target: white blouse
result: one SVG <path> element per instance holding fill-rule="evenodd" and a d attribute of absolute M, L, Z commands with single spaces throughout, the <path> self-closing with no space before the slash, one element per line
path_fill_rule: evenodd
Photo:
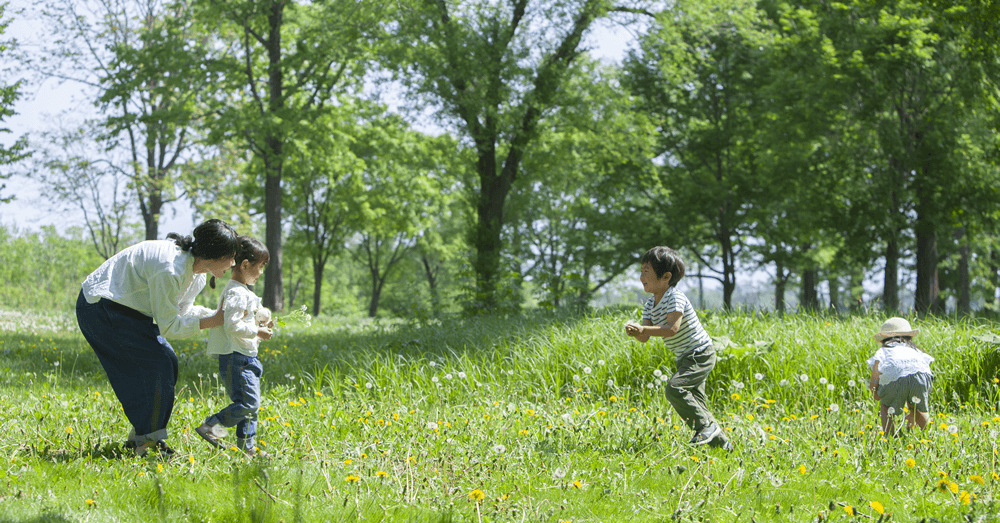
<path fill-rule="evenodd" d="M 255 321 L 255 314 L 261 303 L 260 299 L 243 283 L 230 279 L 222 291 L 221 301 L 223 309 L 224 319 L 223 326 L 209 329 L 207 355 L 221 355 L 238 352 L 254 358 L 258 352 L 258 347 L 261 340 L 257 335 L 258 327 Z"/>
<path fill-rule="evenodd" d="M 206 284 L 206 274 L 193 274 L 194 256 L 181 250 L 172 240 L 153 240 L 142 242 L 124 249 L 107 260 L 82 283 L 83 294 L 89 303 L 96 303 L 102 298 L 124 305 L 154 319 L 162 336 L 169 338 L 184 338 L 196 335 L 200 332 L 200 320 L 214 315 L 215 311 L 201 306 L 194 305 L 194 300 Z"/>
<path fill-rule="evenodd" d="M 927 354 L 902 343 L 891 342 L 886 346 L 880 347 L 874 355 L 866 361 L 869 367 L 873 368 L 876 360 L 879 364 L 879 385 L 884 385 L 892 382 L 902 377 L 921 372 L 931 374 L 930 364 L 935 359 Z"/>

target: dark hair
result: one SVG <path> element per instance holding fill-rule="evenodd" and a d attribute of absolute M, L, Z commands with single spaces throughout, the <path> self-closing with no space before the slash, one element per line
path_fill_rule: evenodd
<path fill-rule="evenodd" d="M 662 278 L 667 272 L 671 273 L 671 278 L 669 283 L 671 287 L 675 286 L 677 282 L 681 280 L 685 273 L 685 265 L 679 254 L 674 250 L 668 247 L 662 246 L 657 246 L 647 251 L 640 259 L 641 264 L 649 263 L 657 277 Z"/>
<path fill-rule="evenodd" d="M 889 342 L 897 342 L 900 344 L 908 346 L 918 351 L 925 352 L 925 351 L 916 345 L 913 340 L 911 336 L 893 336 L 882 340 L 881 344 L 884 348 Z"/>
<path fill-rule="evenodd" d="M 195 228 L 191 236 L 182 237 L 176 233 L 169 233 L 165 238 L 174 240 L 176 245 L 180 247 L 184 252 L 189 252 L 197 258 L 212 260 L 235 257 L 239 249 L 239 237 L 235 230 L 223 221 L 218 219 L 209 219 Z M 215 277 L 213 276 L 209 283 L 210 288 L 215 289 Z"/>
<path fill-rule="evenodd" d="M 239 268 L 244 260 L 249 261 L 251 265 L 255 265 L 261 262 L 265 264 L 269 262 L 269 251 L 263 243 L 253 237 L 247 236 L 239 236 L 239 251 L 235 259 L 235 266 Z"/>

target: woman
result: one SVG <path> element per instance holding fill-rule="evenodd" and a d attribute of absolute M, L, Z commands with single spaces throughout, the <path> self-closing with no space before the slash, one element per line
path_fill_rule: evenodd
<path fill-rule="evenodd" d="M 168 436 L 166 428 L 172 411 L 177 374 L 178 360 L 171 346 L 163 337 L 182 338 L 197 335 L 201 330 L 221 325 L 224 318 L 213 310 L 192 304 L 206 283 L 206 276 L 220 277 L 232 267 L 238 248 L 238 234 L 222 220 L 212 219 L 196 227 L 192 236 L 183 237 L 171 232 L 165 240 L 145 241 L 127 248 L 107 260 L 83 282 L 76 308 L 79 327 L 97 355 L 132 427 L 125 446 L 141 457 L 153 446 L 166 455 L 174 453 L 164 441 Z"/>

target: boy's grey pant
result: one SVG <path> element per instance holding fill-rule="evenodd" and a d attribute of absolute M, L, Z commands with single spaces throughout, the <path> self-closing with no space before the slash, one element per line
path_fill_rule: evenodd
<path fill-rule="evenodd" d="M 692 430 L 699 431 L 715 422 L 715 418 L 709 410 L 705 390 L 705 382 L 708 375 L 715 365 L 717 358 L 713 348 L 707 347 L 693 352 L 678 358 L 676 364 L 677 369 L 674 375 L 669 380 L 665 389 L 666 397 L 677 413 Z"/>

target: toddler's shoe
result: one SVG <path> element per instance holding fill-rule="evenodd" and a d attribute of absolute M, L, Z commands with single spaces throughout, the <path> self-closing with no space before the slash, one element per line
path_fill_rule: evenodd
<path fill-rule="evenodd" d="M 722 433 L 722 429 L 718 424 L 713 422 L 713 423 L 705 427 L 695 434 L 693 438 L 691 439 L 690 444 L 696 446 L 707 444 L 714 439 L 720 434 Z"/>
<path fill-rule="evenodd" d="M 270 454 L 265 451 L 260 450 L 255 447 L 252 447 L 247 449 L 243 449 L 244 455 L 245 453 L 248 457 L 265 458 L 271 457 L 268 455 Z"/>
<path fill-rule="evenodd" d="M 217 448 L 223 450 L 227 448 L 220 440 L 228 435 L 228 430 L 220 424 L 211 425 L 204 423 L 196 428 L 196 432 L 199 436 L 212 445 Z"/>

